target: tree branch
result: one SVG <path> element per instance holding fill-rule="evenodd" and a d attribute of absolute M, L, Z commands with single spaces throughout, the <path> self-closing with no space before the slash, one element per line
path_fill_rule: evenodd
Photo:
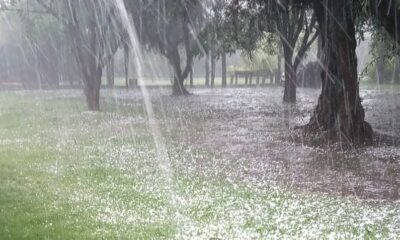
<path fill-rule="evenodd" d="M 37 3 L 46 10 L 48 14 L 50 14 L 58 20 L 65 25 L 68 25 L 69 23 L 70 22 L 66 21 L 64 17 L 55 10 L 49 5 L 47 4 L 42 0 L 36 0 Z"/>
<path fill-rule="evenodd" d="M 298 53 L 295 59 L 294 65 L 293 65 L 295 70 L 296 70 L 298 66 L 304 57 L 305 54 L 312 44 L 317 38 L 320 32 L 319 33 L 319 29 L 317 29 L 314 34 L 311 38 L 312 39 L 308 39 L 309 37 L 307 36 L 307 40 L 305 37 L 303 40 L 302 44 Z"/>
<path fill-rule="evenodd" d="M 400 44 L 400 23 L 399 19 L 400 15 L 400 11 L 398 7 L 397 1 L 391 0 L 370 0 L 370 7 L 371 15 L 377 20 L 379 24 L 385 28 L 387 32 L 391 35 L 398 44 Z"/>

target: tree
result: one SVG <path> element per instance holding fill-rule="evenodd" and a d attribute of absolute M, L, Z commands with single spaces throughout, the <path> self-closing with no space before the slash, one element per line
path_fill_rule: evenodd
<path fill-rule="evenodd" d="M 38 9 L 37 3 L 27 0 L 19 0 L 17 1 L 4 1 L 0 2 L 2 38 L 5 44 L 1 48 L 2 58 L 0 62 L 1 73 L 3 79 L 21 82 L 24 87 L 29 88 L 55 88 L 59 87 L 60 82 L 67 79 L 72 83 L 80 78 L 75 74 L 77 71 L 77 66 L 72 59 L 71 48 L 67 41 L 63 30 L 52 16 L 46 12 Z M 71 64 L 64 64 L 69 61 Z"/>
<path fill-rule="evenodd" d="M 398 16 L 400 13 L 399 9 L 400 1 L 379 1 L 379 2 L 363 0 L 364 14 L 372 17 L 372 21 L 373 27 L 371 31 L 372 35 L 371 52 L 374 58 L 372 62 L 375 62 L 376 70 L 374 78 L 376 77 L 378 84 L 385 81 L 391 81 L 393 82 L 398 80 L 399 68 L 398 70 L 400 54 L 399 48 L 400 40 L 398 31 L 400 30 L 399 26 L 400 22 Z"/>
<path fill-rule="evenodd" d="M 288 0 L 284 1 L 260 1 L 253 3 L 253 7 L 260 9 L 257 14 L 261 15 L 258 18 L 261 23 L 261 31 L 276 34 L 278 37 L 283 50 L 285 79 L 284 95 L 283 100 L 285 102 L 292 103 L 296 102 L 296 73 L 299 65 L 313 42 L 317 39 L 319 32 L 316 19 L 314 13 L 309 9 L 307 5 L 293 0 Z"/>
<path fill-rule="evenodd" d="M 47 12 L 53 15 L 65 29 L 74 50 L 75 58 L 80 68 L 83 80 L 86 99 L 89 110 L 96 111 L 100 111 L 100 92 L 102 73 L 104 68 L 111 59 L 119 47 L 123 39 L 126 38 L 126 34 L 120 22 L 115 6 L 112 1 L 100 0 L 96 1 L 76 0 L 52 1 L 54 0 L 36 0 Z"/>
<path fill-rule="evenodd" d="M 280 41 L 282 47 L 285 64 L 284 70 L 285 72 L 285 85 L 283 101 L 291 103 L 296 102 L 296 72 L 298 67 L 311 45 L 316 39 L 319 33 L 317 26 L 317 22 L 313 12 L 309 8 L 307 4 L 300 1 L 288 0 L 275 1 L 275 0 L 264 1 L 260 0 L 248 0 L 246 5 L 241 7 L 247 9 L 250 13 L 254 27 L 249 29 L 256 34 L 249 34 L 249 41 L 254 41 L 256 42 L 265 37 L 265 32 L 272 39 L 268 43 L 272 43 L 275 37 L 273 34 L 277 35 Z M 247 46 L 255 47 L 254 43 Z M 250 48 L 249 51 L 255 50 Z M 240 9 L 240 3 L 238 2 L 239 7 Z"/>
<path fill-rule="evenodd" d="M 366 11 L 367 12 L 363 13 L 373 17 L 373 20 L 380 26 L 382 26 L 393 39 L 395 41 L 400 45 L 400 21 L 399 17 L 400 15 L 400 11 L 399 7 L 400 3 L 398 0 L 395 1 L 391 0 L 382 0 L 378 1 L 372 0 L 359 0 L 361 1 L 360 5 L 363 6 Z"/>
<path fill-rule="evenodd" d="M 328 139 L 337 140 L 344 140 L 350 143 L 361 144 L 371 144 L 373 132 L 371 126 L 364 120 L 365 116 L 360 97 L 357 74 L 357 59 L 355 51 L 356 46 L 355 29 L 355 24 L 356 18 L 361 16 L 374 21 L 379 25 L 384 27 L 397 43 L 400 43 L 400 39 L 397 33 L 400 29 L 400 23 L 397 17 L 400 12 L 395 1 L 385 0 L 380 1 L 366 0 L 354 1 L 354 2 L 343 0 L 314 0 L 313 5 L 320 27 L 322 36 L 323 58 L 322 62 L 323 68 L 321 76 L 322 80 L 322 92 L 319 98 L 318 104 L 313 116 L 306 128 L 310 132 L 323 132 Z"/>
<path fill-rule="evenodd" d="M 355 15 L 353 11 L 353 3 L 345 0 L 322 0 L 320 1 L 314 1 L 314 8 L 321 31 L 322 37 L 322 47 L 324 51 L 322 62 L 323 67 L 321 75 L 322 83 L 322 91 L 315 112 L 306 128 L 310 132 L 315 132 L 322 133 L 322 136 L 330 140 L 341 141 L 358 144 L 372 143 L 372 130 L 369 124 L 364 120 L 365 115 L 359 94 L 359 89 L 357 71 L 357 65 L 355 27 Z"/>
<path fill-rule="evenodd" d="M 202 5 L 196 0 L 171 1 L 167 0 L 125 0 L 125 4 L 128 10 L 131 14 L 141 43 L 151 49 L 156 50 L 166 57 L 173 68 L 174 74 L 173 93 L 177 95 L 184 95 L 189 94 L 184 85 L 184 81 L 188 76 L 192 68 L 193 52 L 193 47 L 194 39 L 202 25 L 203 13 Z M 182 67 L 182 61 L 186 62 Z"/>
<path fill-rule="evenodd" d="M 226 87 L 227 83 L 227 71 L 226 54 L 229 53 L 229 54 L 233 53 L 237 50 L 238 46 L 234 40 L 234 38 L 232 35 L 233 25 L 231 21 L 229 21 L 229 10 L 227 2 L 223 1 L 214 1 L 211 7 L 212 18 L 211 23 L 213 27 L 210 29 L 212 30 L 213 42 L 209 43 L 213 45 L 212 49 L 216 49 L 212 52 L 214 52 L 216 58 L 221 58 L 221 74 L 222 78 L 221 83 L 222 87 Z"/>
<path fill-rule="evenodd" d="M 363 0 L 351 2 L 343 0 L 338 1 L 328 0 L 314 0 L 313 5 L 321 30 L 323 36 L 322 43 L 324 51 L 322 64 L 323 68 L 321 76 L 323 82 L 322 91 L 314 114 L 306 128 L 310 132 L 324 132 L 328 139 L 339 140 L 345 140 L 350 143 L 361 144 L 372 144 L 372 129 L 368 123 L 364 120 L 365 116 L 361 101 L 359 94 L 359 88 L 357 80 L 357 60 L 355 52 L 356 45 L 355 34 L 355 22 L 357 17 L 364 17 L 367 19 L 372 19 L 378 24 L 384 27 L 389 34 L 399 43 L 400 39 L 397 33 L 400 25 L 397 15 L 400 14 L 395 1 L 386 0 L 378 1 L 368 0 Z"/>
<path fill-rule="evenodd" d="M 372 29 L 371 34 L 370 53 L 372 57 L 372 60 L 365 70 L 368 74 L 371 80 L 375 81 L 378 85 L 382 83 L 393 83 L 399 81 L 398 75 L 399 75 L 398 61 L 399 57 L 399 50 L 396 42 L 394 42 L 387 32 L 383 31 L 380 27 L 376 29 Z"/>
<path fill-rule="evenodd" d="M 207 15 L 208 23 L 204 29 L 202 34 L 207 37 L 200 38 L 203 43 L 202 45 L 203 49 L 207 52 L 206 56 L 207 60 L 211 62 L 211 87 L 214 87 L 216 66 L 216 60 L 221 57 L 222 59 L 222 86 L 225 87 L 226 85 L 226 52 L 228 51 L 232 52 L 233 50 L 228 48 L 229 44 L 225 44 L 230 40 L 226 39 L 227 33 L 225 32 L 228 27 L 229 22 L 226 22 L 226 17 L 227 3 L 223 1 L 212 1 L 208 3 L 207 10 L 208 14 Z M 208 78 L 208 74 L 206 69 L 206 79 Z M 208 63 L 205 64 L 208 66 Z"/>
<path fill-rule="evenodd" d="M 227 72 L 226 55 L 231 54 L 239 50 L 250 49 L 254 49 L 256 44 L 251 37 L 247 37 L 247 34 L 253 34 L 253 23 L 248 9 L 242 10 L 240 14 L 235 14 L 235 19 L 233 19 L 231 5 L 226 1 L 206 1 L 205 8 L 207 22 L 198 36 L 198 45 L 195 45 L 193 51 L 193 55 L 197 57 L 205 57 L 205 85 L 208 86 L 213 85 L 215 74 L 215 62 L 217 59 L 221 59 L 222 81 L 222 87 L 226 87 L 227 83 Z M 211 82 L 210 79 L 210 62 L 211 64 Z"/>
<path fill-rule="evenodd" d="M 276 49 L 280 42 L 273 36 L 268 36 L 272 34 L 265 34 L 266 36 L 258 41 L 257 46 L 251 53 L 245 51 L 241 53 L 245 64 L 245 68 L 253 71 L 260 70 L 260 69 L 264 70 L 268 69 L 272 74 L 273 70 L 278 63 L 276 56 L 279 53 Z"/>
<path fill-rule="evenodd" d="M 296 74 L 298 67 L 310 46 L 316 39 L 319 33 L 318 29 L 316 27 L 316 22 L 315 15 L 307 10 L 305 6 L 300 6 L 290 7 L 289 2 L 287 2 L 275 7 L 276 13 L 276 20 L 277 30 L 283 49 L 285 65 L 285 85 L 283 102 L 293 103 L 296 102 L 296 89 L 297 83 L 296 78 Z M 296 44 L 297 46 L 300 39 L 300 43 L 297 51 L 297 55 L 293 58 L 296 51 Z M 301 41 L 300 38 L 302 33 L 303 35 Z"/>
<path fill-rule="evenodd" d="M 344 0 L 301 0 L 297 1 L 281 0 L 277 3 L 285 7 L 289 3 L 292 8 L 300 4 L 312 5 L 322 36 L 322 47 L 323 51 L 321 65 L 322 92 L 319 98 L 318 104 L 310 121 L 305 127 L 306 132 L 319 135 L 324 139 L 335 141 L 345 141 L 351 144 L 372 144 L 372 128 L 365 120 L 365 114 L 361 102 L 358 83 L 356 47 L 356 25 L 366 19 L 373 19 L 389 33 L 397 43 L 400 43 L 400 22 L 397 17 L 400 13 L 398 6 L 398 1 L 384 0 L 379 1 L 369 0 L 348 1 Z M 271 4 L 275 1 L 264 1 L 252 0 L 248 6 L 260 4 Z M 239 1 L 235 0 L 232 5 L 239 6 Z M 273 25 L 268 23 L 267 27 Z"/>

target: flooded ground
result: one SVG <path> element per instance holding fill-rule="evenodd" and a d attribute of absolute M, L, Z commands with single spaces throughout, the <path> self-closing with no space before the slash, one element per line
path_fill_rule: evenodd
<path fill-rule="evenodd" d="M 295 126 L 306 124 L 314 108 L 319 94 L 319 90 L 299 89 L 297 106 L 289 106 L 282 103 L 282 92 L 280 88 L 266 88 L 252 89 L 232 88 L 214 90 L 204 89 L 194 90 L 191 97 L 171 97 L 168 90 L 151 90 L 154 106 L 158 109 L 164 131 L 184 149 L 194 146 L 213 153 L 214 157 L 205 159 L 193 165 L 190 159 L 182 159 L 177 168 L 190 167 L 192 171 L 201 173 L 209 177 L 244 183 L 259 187 L 275 185 L 283 186 L 300 190 L 346 196 L 353 196 L 357 198 L 378 200 L 389 199 L 399 199 L 400 181 L 400 148 L 397 144 L 397 137 L 400 133 L 400 95 L 381 91 L 366 90 L 361 93 L 366 111 L 366 118 L 371 124 L 376 133 L 389 135 L 383 141 L 376 137 L 375 146 L 358 149 L 342 150 L 338 146 L 322 147 L 311 147 L 293 140 L 291 130 Z M 122 92 L 111 94 L 116 99 L 131 99 L 137 102 L 141 99 L 139 92 Z"/>

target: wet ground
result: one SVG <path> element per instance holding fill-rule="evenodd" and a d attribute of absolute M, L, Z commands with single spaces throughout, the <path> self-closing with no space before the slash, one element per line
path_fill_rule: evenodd
<path fill-rule="evenodd" d="M 169 136 L 184 149 L 194 146 L 212 153 L 212 156 L 193 165 L 190 159 L 183 159 L 176 167 L 186 172 L 185 166 L 195 167 L 194 171 L 210 177 L 262 187 L 277 185 L 308 192 L 314 192 L 376 200 L 400 199 L 400 149 L 397 138 L 400 134 L 400 96 L 389 92 L 366 90 L 361 93 L 366 111 L 366 118 L 371 124 L 376 133 L 388 135 L 383 142 L 377 138 L 375 146 L 356 149 L 344 150 L 334 146 L 312 147 L 292 139 L 292 128 L 307 123 L 316 104 L 319 90 L 302 89 L 298 90 L 298 102 L 295 106 L 283 105 L 282 100 L 282 90 L 278 88 L 262 88 L 252 89 L 232 88 L 230 89 L 203 89 L 193 90 L 194 95 L 187 97 L 171 97 L 169 90 L 165 89 L 149 91 L 153 99 L 153 104 L 157 110 L 165 136 Z M 140 92 L 122 92 L 104 93 L 115 99 L 131 99 L 138 103 L 142 98 Z"/>

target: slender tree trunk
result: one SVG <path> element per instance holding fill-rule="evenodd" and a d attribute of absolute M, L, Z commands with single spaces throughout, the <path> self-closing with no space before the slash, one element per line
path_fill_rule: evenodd
<path fill-rule="evenodd" d="M 384 61 L 383 57 L 379 56 L 376 63 L 376 70 L 377 84 L 379 85 L 381 84 L 383 79 L 384 79 Z"/>
<path fill-rule="evenodd" d="M 324 51 L 323 60 L 323 68 L 321 76 L 322 80 L 322 91 L 314 114 L 306 128 L 309 132 L 322 133 L 321 137 L 328 140 L 344 142 L 356 144 L 372 144 L 372 130 L 370 126 L 364 119 L 365 115 L 359 94 L 359 89 L 357 75 L 357 68 L 356 45 L 354 22 L 352 11 L 351 1 L 343 0 L 322 0 L 314 2 L 314 11 L 316 12 L 323 39 L 323 47 Z"/>
<path fill-rule="evenodd" d="M 226 87 L 227 85 L 227 70 L 226 57 L 226 53 L 223 48 L 222 53 L 221 59 L 222 71 L 222 87 Z"/>
<path fill-rule="evenodd" d="M 291 47 L 286 45 L 286 46 L 282 47 L 284 48 L 285 68 L 285 79 L 284 96 L 283 101 L 287 103 L 295 103 L 296 101 L 296 75 L 294 67 L 292 63 L 293 53 L 293 51 Z"/>
<path fill-rule="evenodd" d="M 81 74 L 84 86 L 84 92 L 86 99 L 87 104 L 89 111 L 100 111 L 100 93 L 102 73 L 104 67 L 93 54 L 93 53 L 97 52 L 95 47 L 99 46 L 96 43 L 97 35 L 93 28 L 88 29 L 90 38 L 90 44 L 86 45 L 93 49 L 88 50 L 83 43 L 79 30 L 78 24 L 69 24 L 68 27 L 68 32 L 71 39 L 74 45 L 74 52 L 77 63 L 81 71 Z"/>
<path fill-rule="evenodd" d="M 400 58 L 397 54 L 397 56 L 395 56 L 395 63 L 393 75 L 394 81 L 396 81 L 397 84 L 399 81 L 400 65 Z"/>
<path fill-rule="evenodd" d="M 394 62 L 394 68 L 391 74 L 392 75 L 391 78 L 391 83 L 392 85 L 396 83 L 398 80 L 398 71 L 399 61 L 398 57 L 395 57 Z"/>
<path fill-rule="evenodd" d="M 125 80 L 125 87 L 128 88 L 129 88 L 129 46 L 128 44 L 124 44 L 124 64 Z"/>
<path fill-rule="evenodd" d="M 312 88 L 317 88 L 321 87 L 322 83 L 320 78 L 318 76 L 321 76 L 322 72 L 322 64 L 324 51 L 323 48 L 323 37 L 321 33 L 320 33 L 318 37 L 318 42 L 317 57 L 317 61 L 316 68 L 315 73 L 316 71 L 317 76 L 313 78 L 314 79 Z"/>
<path fill-rule="evenodd" d="M 282 56 L 283 52 L 281 44 L 280 43 L 278 56 L 277 73 L 275 75 L 275 84 L 279 86 L 280 85 L 281 85 L 282 68 Z"/>
<path fill-rule="evenodd" d="M 174 69 L 174 77 L 173 90 L 173 94 L 178 96 L 183 95 L 188 95 L 189 93 L 185 87 L 184 84 L 185 77 L 188 75 L 184 76 L 184 74 L 181 68 L 181 63 L 178 49 L 177 47 L 173 50 L 172 50 L 169 56 L 169 60 Z"/>
<path fill-rule="evenodd" d="M 189 95 L 189 93 L 184 85 L 184 77 L 183 79 L 182 75 L 175 75 L 173 87 L 173 95 L 176 95 L 180 96 L 185 95 Z"/>
<path fill-rule="evenodd" d="M 210 61 L 210 55 L 208 51 L 207 52 L 207 53 L 205 57 L 205 86 L 208 87 L 209 87 L 210 83 L 210 64 L 209 59 Z"/>
<path fill-rule="evenodd" d="M 216 65 L 215 52 L 213 48 L 212 47 L 211 55 L 210 53 L 211 61 L 211 88 L 213 88 L 215 83 L 215 75 Z"/>
<path fill-rule="evenodd" d="M 109 88 L 113 88 L 114 87 L 115 77 L 114 65 L 115 61 L 114 62 L 114 58 L 113 56 L 107 65 L 107 85 Z"/>
<path fill-rule="evenodd" d="M 193 72 L 193 66 L 190 71 L 189 77 L 191 78 L 189 78 L 190 82 L 190 87 L 193 87 L 194 86 L 194 82 L 193 79 L 194 81 L 193 77 L 194 79 Z"/>

